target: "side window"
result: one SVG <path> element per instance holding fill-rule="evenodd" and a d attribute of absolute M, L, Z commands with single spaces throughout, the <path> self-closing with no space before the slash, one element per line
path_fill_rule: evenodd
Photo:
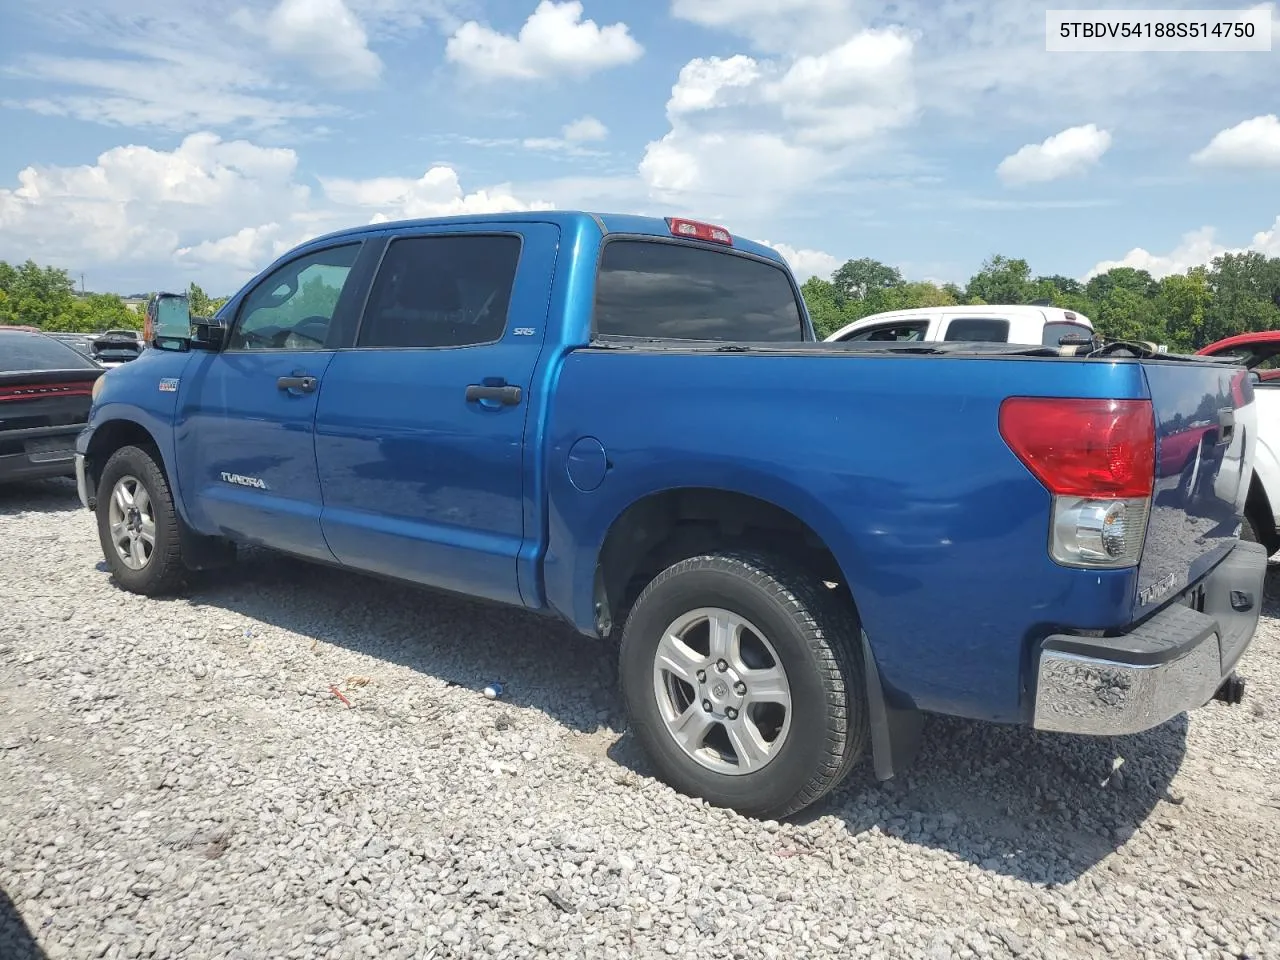
<path fill-rule="evenodd" d="M 889 324 L 879 325 L 858 331 L 845 338 L 840 342 L 909 342 L 925 340 L 928 328 L 928 322 L 923 320 L 912 320 Z"/>
<path fill-rule="evenodd" d="M 1272 353 L 1257 361 L 1257 354 L 1243 359 L 1246 363 L 1254 361 L 1250 369 L 1257 372 L 1260 378 L 1258 385 L 1272 387 L 1280 387 L 1280 353 Z"/>
<path fill-rule="evenodd" d="M 943 340 L 953 342 L 1007 342 L 1009 333 L 1009 321 L 1004 319 L 990 318 L 968 317 L 953 319 L 949 323 Z"/>
<path fill-rule="evenodd" d="M 521 250 L 521 239 L 513 235 L 455 235 L 399 238 L 390 243 L 376 277 L 357 341 L 358 348 L 460 347 L 494 342 L 503 337 Z"/>
<path fill-rule="evenodd" d="M 361 245 L 355 243 L 318 251 L 288 262 L 269 275 L 247 295 L 239 311 L 239 319 L 230 336 L 228 350 L 313 350 L 326 347 L 329 328 Z"/>

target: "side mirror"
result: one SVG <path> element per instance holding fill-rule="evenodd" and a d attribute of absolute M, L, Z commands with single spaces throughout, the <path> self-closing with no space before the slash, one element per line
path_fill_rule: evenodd
<path fill-rule="evenodd" d="M 144 332 L 144 340 L 159 349 L 185 350 L 192 336 L 188 297 L 184 294 L 159 293 L 148 306 Z"/>
<path fill-rule="evenodd" d="M 226 343 L 227 327 L 223 321 L 215 317 L 193 317 L 191 323 L 194 334 L 190 341 L 191 348 L 214 352 L 220 351 Z"/>
<path fill-rule="evenodd" d="M 1256 385 L 1262 383 L 1262 377 L 1260 371 L 1253 369 L 1248 371 L 1249 379 Z"/>

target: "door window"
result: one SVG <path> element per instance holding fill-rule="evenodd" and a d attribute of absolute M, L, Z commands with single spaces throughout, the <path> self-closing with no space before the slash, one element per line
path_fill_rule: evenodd
<path fill-rule="evenodd" d="M 928 330 L 928 322 L 924 320 L 908 320 L 865 328 L 843 338 L 840 342 L 911 342 L 924 340 Z"/>
<path fill-rule="evenodd" d="M 364 348 L 418 348 L 466 346 L 497 342 L 504 334 L 522 243 L 517 235 L 476 235 L 399 238 L 391 242 L 377 274 L 356 344 Z"/>
<path fill-rule="evenodd" d="M 269 275 L 247 295 L 239 311 L 239 320 L 229 339 L 228 350 L 314 350 L 326 348 L 330 327 L 361 245 L 356 243 L 313 252 L 285 264 Z"/>

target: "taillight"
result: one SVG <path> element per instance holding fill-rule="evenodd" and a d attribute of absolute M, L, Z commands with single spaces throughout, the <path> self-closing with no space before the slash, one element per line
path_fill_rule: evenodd
<path fill-rule="evenodd" d="M 69 382 L 71 383 L 7 386 L 0 387 L 0 402 L 13 401 L 26 401 L 51 398 L 86 396 L 90 396 L 93 384 L 89 382 Z"/>
<path fill-rule="evenodd" d="M 1000 411 L 1000 433 L 1013 452 L 1054 497 L 1049 550 L 1053 560 L 1066 565 L 1110 568 L 1136 565 L 1141 555 L 1155 472 L 1155 426 L 1151 402 L 1144 400 L 1015 397 L 1005 400 Z"/>
<path fill-rule="evenodd" d="M 681 218 L 667 218 L 666 222 L 672 235 L 733 246 L 732 236 L 728 230 L 719 226 Z"/>

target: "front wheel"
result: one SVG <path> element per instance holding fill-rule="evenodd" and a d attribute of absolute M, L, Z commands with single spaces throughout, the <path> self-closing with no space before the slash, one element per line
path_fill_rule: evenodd
<path fill-rule="evenodd" d="M 107 461 L 99 482 L 96 508 L 99 537 L 106 561 L 117 582 L 128 591 L 145 595 L 169 594 L 179 586 L 183 577 L 178 520 L 167 480 L 151 453 L 139 447 L 127 446 L 116 451 Z"/>
<path fill-rule="evenodd" d="M 855 616 L 820 583 L 786 561 L 752 553 L 728 553 L 684 559 L 657 576 L 635 602 L 622 636 L 619 673 L 632 730 L 665 782 L 682 792 L 747 815 L 774 818 L 790 815 L 817 801 L 841 781 L 867 746 L 868 724 L 863 666 L 855 647 L 859 634 Z"/>

